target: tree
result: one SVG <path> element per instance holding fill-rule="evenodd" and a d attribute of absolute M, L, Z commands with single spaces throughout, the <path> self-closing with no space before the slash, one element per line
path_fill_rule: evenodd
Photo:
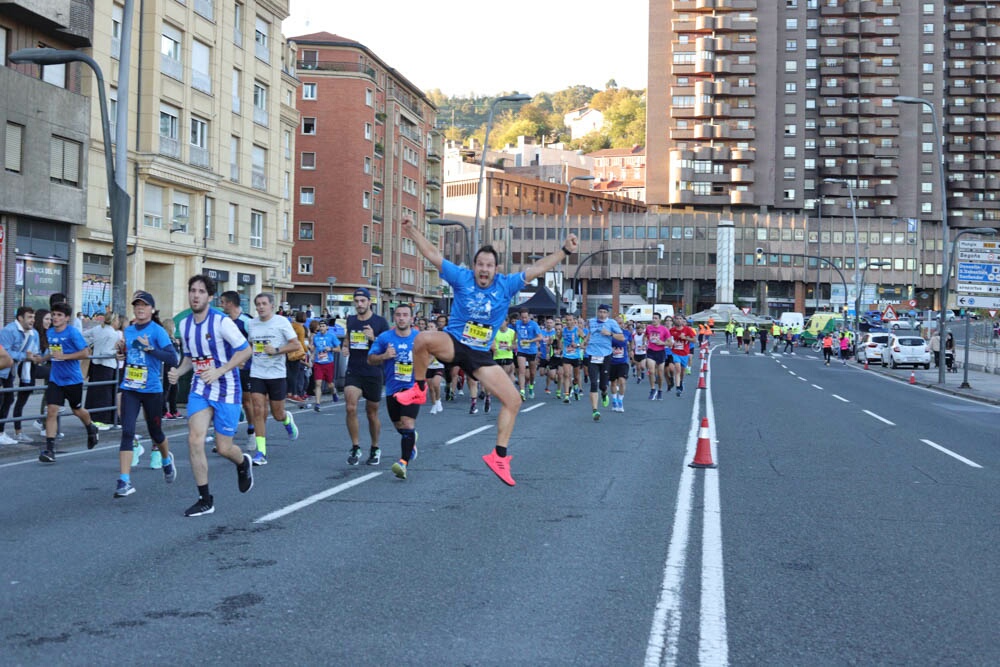
<path fill-rule="evenodd" d="M 455 126 L 449 126 L 445 131 L 444 136 L 445 140 L 458 142 L 463 144 L 466 136 L 463 130 Z"/>
<path fill-rule="evenodd" d="M 611 147 L 611 142 L 609 137 L 601 131 L 593 131 L 571 143 L 571 148 L 582 150 L 585 154 L 595 152 L 595 151 Z"/>
<path fill-rule="evenodd" d="M 643 145 L 645 141 L 645 97 L 635 91 L 625 91 L 627 93 L 619 96 L 604 111 L 604 123 L 603 130 L 611 142 L 611 147 L 618 148 L 626 148 L 636 145 Z"/>
<path fill-rule="evenodd" d="M 590 100 L 598 91 L 588 86 L 582 85 L 575 85 L 553 94 L 551 99 L 553 111 L 563 116 L 571 110 L 587 105 Z"/>

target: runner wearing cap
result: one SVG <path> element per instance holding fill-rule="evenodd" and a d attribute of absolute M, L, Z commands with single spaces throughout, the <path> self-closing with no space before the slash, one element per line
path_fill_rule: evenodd
<path fill-rule="evenodd" d="M 608 392 L 613 340 L 623 341 L 625 338 L 622 330 L 618 323 L 609 318 L 611 307 L 606 304 L 601 304 L 597 310 L 597 317 L 589 320 L 588 332 L 583 346 L 589 359 L 590 399 L 592 410 L 592 417 L 594 421 L 599 421 L 601 416 L 598 407 L 598 389 L 600 392 L 602 405 L 607 408 L 609 401 Z"/>
<path fill-rule="evenodd" d="M 140 408 L 142 408 L 151 442 L 161 456 L 163 474 L 166 482 L 171 484 L 176 478 L 176 465 L 167 440 L 162 428 L 163 402 L 162 376 L 164 363 L 177 364 L 177 353 L 166 330 L 154 321 L 155 299 L 147 291 L 136 291 L 132 298 L 134 322 L 124 330 L 124 339 L 117 343 L 117 360 L 125 362 L 125 372 L 120 387 L 120 413 L 122 430 L 119 451 L 120 472 L 114 497 L 123 498 L 135 492 L 130 477 L 135 441 L 136 425 Z"/>
<path fill-rule="evenodd" d="M 519 273 L 508 275 L 497 273 L 498 254 L 492 246 L 486 245 L 476 251 L 473 260 L 473 269 L 462 268 L 445 259 L 439 249 L 431 243 L 410 219 L 403 219 L 402 228 L 414 241 L 418 250 L 435 267 L 452 288 L 454 296 L 450 321 L 443 332 L 421 332 L 416 338 L 413 357 L 416 382 L 410 389 L 397 393 L 396 398 L 402 405 L 421 404 L 426 400 L 426 368 L 432 356 L 445 362 L 454 362 L 482 383 L 485 389 L 500 400 L 502 405 L 497 421 L 497 432 L 495 449 L 482 457 L 487 466 L 509 486 L 515 485 L 510 470 L 509 440 L 522 403 L 519 393 L 510 381 L 505 371 L 494 362 L 490 350 L 496 331 L 507 316 L 510 300 L 530 281 L 541 277 L 578 249 L 577 235 L 569 234 L 562 249 L 535 262 Z"/>
<path fill-rule="evenodd" d="M 380 426 L 378 408 L 382 397 L 383 381 L 381 368 L 368 365 L 368 355 L 372 342 L 381 334 L 389 329 L 387 321 L 371 310 L 371 296 L 368 288 L 360 287 L 354 291 L 354 304 L 357 314 L 347 317 L 346 335 L 343 341 L 343 353 L 348 355 L 344 390 L 347 427 L 352 444 L 347 463 L 351 465 L 359 465 L 361 454 L 358 403 L 361 398 L 365 399 L 370 438 L 370 451 L 367 465 L 379 465 L 381 453 L 379 448 Z"/>

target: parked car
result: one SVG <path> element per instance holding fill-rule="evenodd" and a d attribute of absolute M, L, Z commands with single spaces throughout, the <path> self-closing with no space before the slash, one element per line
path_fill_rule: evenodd
<path fill-rule="evenodd" d="M 882 364 L 896 369 L 902 365 L 922 366 L 926 369 L 930 369 L 931 361 L 931 355 L 930 348 L 926 340 L 919 336 L 891 334 L 888 342 L 881 352 Z"/>
<path fill-rule="evenodd" d="M 882 351 L 889 341 L 890 334 L 886 333 L 868 333 L 863 336 L 858 345 L 857 352 L 857 359 L 858 363 L 882 363 Z"/>
<path fill-rule="evenodd" d="M 912 330 L 917 328 L 911 320 L 905 319 L 896 319 L 888 322 L 889 329 L 894 332 L 898 330 Z"/>

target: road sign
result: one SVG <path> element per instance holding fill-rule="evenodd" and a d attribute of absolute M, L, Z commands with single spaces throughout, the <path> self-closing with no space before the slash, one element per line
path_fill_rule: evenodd
<path fill-rule="evenodd" d="M 973 239 L 959 239 L 959 250 L 961 251 L 1000 252 L 1000 242 L 996 241 L 988 241 Z"/>
<path fill-rule="evenodd" d="M 1000 261 L 1000 253 L 995 252 L 961 251 L 957 254 L 960 261 L 980 262 L 993 262 Z"/>
<path fill-rule="evenodd" d="M 958 305 L 964 308 L 991 308 L 1000 309 L 1000 297 L 988 297 L 964 295 L 958 295 L 956 298 Z"/>
<path fill-rule="evenodd" d="M 895 311 L 891 304 L 885 308 L 882 314 L 882 320 L 894 320 L 898 319 Z"/>
<path fill-rule="evenodd" d="M 994 309 L 991 309 L 988 311 L 991 319 L 995 319 L 996 315 L 998 311 Z"/>
<path fill-rule="evenodd" d="M 741 308 L 742 312 L 746 315 L 749 315 L 751 310 L 750 307 L 743 307 Z"/>
<path fill-rule="evenodd" d="M 963 283 L 973 282 L 994 283 L 1000 284 L 1000 264 L 984 262 L 983 263 L 961 262 L 958 265 L 958 282 Z"/>
<path fill-rule="evenodd" d="M 994 284 L 980 284 L 976 283 L 972 284 L 967 283 L 965 284 L 959 283 L 957 287 L 957 292 L 971 294 L 1000 294 L 1000 283 Z"/>
<path fill-rule="evenodd" d="M 918 302 L 915 300 L 909 300 L 908 303 L 909 307 L 914 308 L 916 307 Z"/>

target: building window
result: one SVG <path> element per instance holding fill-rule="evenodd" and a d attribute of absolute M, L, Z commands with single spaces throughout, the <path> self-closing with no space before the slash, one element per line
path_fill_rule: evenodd
<path fill-rule="evenodd" d="M 203 92 L 210 93 L 212 89 L 211 62 L 211 48 L 207 45 L 197 40 L 192 40 L 192 79 L 191 84 L 194 88 Z"/>
<path fill-rule="evenodd" d="M 144 226 L 161 229 L 163 225 L 162 221 L 163 209 L 163 198 L 164 190 L 160 187 L 146 182 L 144 188 L 143 211 L 143 222 Z"/>
<path fill-rule="evenodd" d="M 301 169 L 316 169 L 316 152 L 303 152 L 301 155 Z"/>
<path fill-rule="evenodd" d="M 364 123 L 364 138 L 370 141 L 373 137 L 373 127 L 371 123 Z"/>
<path fill-rule="evenodd" d="M 302 87 L 302 100 L 317 100 L 317 83 L 304 83 Z"/>
<path fill-rule="evenodd" d="M 239 3 L 234 3 L 234 23 L 233 42 L 237 47 L 242 49 L 243 43 L 243 33 L 242 29 L 243 23 L 243 5 Z"/>
<path fill-rule="evenodd" d="M 4 150 L 5 166 L 5 170 L 11 172 L 20 173 L 22 169 L 23 126 L 8 122 L 6 128 Z"/>
<path fill-rule="evenodd" d="M 123 7 L 116 4 L 112 7 L 111 46 L 111 55 L 113 59 L 120 59 L 121 38 L 123 17 Z M 6 55 L 6 49 L 4 49 L 3 54 Z"/>
<path fill-rule="evenodd" d="M 241 112 L 241 72 L 237 69 L 233 69 L 232 90 L 232 112 L 238 114 Z"/>
<path fill-rule="evenodd" d="M 366 244 L 370 243 L 370 229 L 368 225 L 362 225 L 362 242 Z"/>
<path fill-rule="evenodd" d="M 253 103 L 253 121 L 258 124 L 267 127 L 268 125 L 268 90 L 266 86 L 256 81 L 254 82 Z"/>
<path fill-rule="evenodd" d="M 182 192 L 174 191 L 173 196 L 170 226 L 170 230 L 180 232 L 187 233 L 190 219 L 190 195 Z"/>
<path fill-rule="evenodd" d="M 302 135 L 316 135 L 316 117 L 303 117 L 302 122 Z"/>
<path fill-rule="evenodd" d="M 265 215 L 262 211 L 251 210 L 250 221 L 250 230 L 249 239 L 251 248 L 264 248 L 263 237 L 265 221 Z"/>
<path fill-rule="evenodd" d="M 315 202 L 315 187 L 304 187 L 300 187 L 300 204 L 305 205 L 313 205 Z"/>
<path fill-rule="evenodd" d="M 314 240 L 314 222 L 301 221 L 299 224 L 298 240 Z"/>
<path fill-rule="evenodd" d="M 161 35 L 161 69 L 162 73 L 175 79 L 179 80 L 183 80 L 182 46 L 182 34 L 180 30 L 168 24 L 164 24 Z"/>
<path fill-rule="evenodd" d="M 785 158 L 796 158 L 796 146 L 783 146 L 783 153 Z"/>
<path fill-rule="evenodd" d="M 365 94 L 365 104 L 368 106 L 374 106 L 374 91 L 371 89 L 366 89 Z"/>
<path fill-rule="evenodd" d="M 298 273 L 310 275 L 313 273 L 313 256 L 300 256 L 298 259 Z"/>
<path fill-rule="evenodd" d="M 240 178 L 240 139 L 233 135 L 231 138 L 230 163 L 230 179 L 234 182 L 239 182 Z"/>
<path fill-rule="evenodd" d="M 236 241 L 236 231 L 238 227 L 238 205 L 234 204 L 229 204 L 229 212 L 227 232 L 227 236 L 229 244 L 234 244 Z"/>
<path fill-rule="evenodd" d="M 269 45 L 269 25 L 267 21 L 258 16 L 255 22 L 255 57 L 266 63 L 270 62 Z"/>
<path fill-rule="evenodd" d="M 266 171 L 267 157 L 267 150 L 256 144 L 252 146 L 251 157 L 251 187 L 258 190 L 266 191 L 267 187 Z"/>
<path fill-rule="evenodd" d="M 50 144 L 50 181 L 75 186 L 79 185 L 80 163 L 82 143 L 53 135 Z"/>
<path fill-rule="evenodd" d="M 214 238 L 214 218 L 215 202 L 214 198 L 206 196 L 204 200 L 204 232 L 206 240 Z"/>
<path fill-rule="evenodd" d="M 366 190 L 363 194 L 363 200 L 362 204 L 365 209 L 371 209 L 371 193 Z"/>
<path fill-rule="evenodd" d="M 372 167 L 372 160 L 370 156 L 365 156 L 363 163 L 363 172 L 370 175 Z"/>
<path fill-rule="evenodd" d="M 202 167 L 209 167 L 210 165 L 208 146 L 208 122 L 202 119 L 192 116 L 190 120 L 190 135 L 189 139 L 190 143 L 189 147 L 191 164 Z"/>
<path fill-rule="evenodd" d="M 791 60 L 785 60 L 785 73 L 792 73 L 797 72 L 797 61 Z"/>

